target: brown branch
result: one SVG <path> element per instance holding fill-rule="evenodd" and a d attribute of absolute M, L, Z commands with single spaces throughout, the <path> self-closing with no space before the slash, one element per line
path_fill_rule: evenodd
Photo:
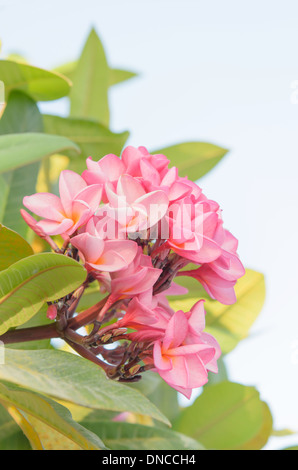
<path fill-rule="evenodd" d="M 34 327 L 19 329 L 12 330 L 0 336 L 0 340 L 5 344 L 13 344 L 23 342 L 40 340 L 56 338 L 60 337 L 60 335 L 56 328 L 56 323 L 53 324 Z"/>

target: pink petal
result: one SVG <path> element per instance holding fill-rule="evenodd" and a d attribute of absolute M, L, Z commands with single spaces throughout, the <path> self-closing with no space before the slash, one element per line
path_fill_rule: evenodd
<path fill-rule="evenodd" d="M 200 300 L 192 307 L 190 312 L 191 314 L 188 321 L 189 325 L 195 333 L 199 334 L 204 330 L 205 326 L 205 315 L 204 304 L 204 300 Z"/>
<path fill-rule="evenodd" d="M 139 198 L 145 195 L 146 194 L 144 189 L 140 181 L 133 177 L 129 175 L 122 175 L 119 179 L 117 187 L 117 192 L 119 196 L 123 196 L 125 197 L 128 204 L 132 204 L 133 203 Z"/>
<path fill-rule="evenodd" d="M 103 186 L 98 184 L 88 186 L 82 190 L 76 195 L 75 200 L 78 201 L 85 202 L 90 208 L 94 214 L 97 210 L 101 201 Z"/>
<path fill-rule="evenodd" d="M 168 370 L 159 370 L 160 376 L 167 382 L 180 387 L 189 388 L 189 371 L 187 367 L 187 363 L 185 357 L 182 356 L 172 357 L 172 369 Z"/>
<path fill-rule="evenodd" d="M 30 196 L 24 196 L 23 201 L 24 206 L 37 215 L 41 217 L 60 222 L 65 218 L 64 210 L 59 197 L 53 194 L 49 193 L 37 193 Z"/>
<path fill-rule="evenodd" d="M 186 356 L 186 359 L 187 369 L 189 373 L 187 387 L 192 388 L 198 388 L 206 384 L 208 380 L 208 374 L 204 365 L 199 356 L 200 355 L 189 355 L 191 356 Z"/>
<path fill-rule="evenodd" d="M 155 186 L 159 186 L 160 184 L 160 176 L 158 171 L 151 165 L 149 161 L 145 159 L 141 159 L 140 161 L 140 165 L 141 173 L 144 179 L 150 181 L 151 184 Z"/>
<path fill-rule="evenodd" d="M 167 327 L 165 332 L 165 336 L 163 342 L 163 346 L 165 350 L 175 348 L 181 345 L 185 338 L 187 334 L 188 328 L 188 322 L 186 316 L 184 312 L 180 310 L 175 313 L 170 320 Z"/>
<path fill-rule="evenodd" d="M 106 178 L 106 179 L 110 181 L 114 181 L 118 180 L 121 175 L 125 172 L 125 166 L 124 164 L 119 157 L 113 154 L 108 154 L 102 158 L 98 161 L 98 165 L 103 175 L 104 174 Z"/>
<path fill-rule="evenodd" d="M 99 259 L 103 252 L 104 248 L 104 241 L 98 238 L 87 233 L 83 233 L 72 238 L 71 240 L 71 244 L 76 247 L 83 256 L 84 260 L 89 263 L 95 263 Z"/>
<path fill-rule="evenodd" d="M 100 258 L 100 269 L 102 270 L 111 272 L 118 271 L 128 266 L 132 262 L 135 257 L 137 250 L 137 245 L 135 242 L 127 240 L 124 241 L 112 240 L 105 241 L 104 250 Z"/>
<path fill-rule="evenodd" d="M 164 191 L 157 190 L 147 194 L 137 199 L 134 204 L 133 207 L 138 210 L 141 210 L 143 214 L 147 217 L 146 227 L 141 227 L 142 229 L 147 228 L 154 226 L 157 222 L 163 218 L 167 211 L 169 201 L 167 196 Z"/>
<path fill-rule="evenodd" d="M 60 235 L 70 232 L 74 224 L 72 220 L 70 219 L 63 219 L 62 222 L 58 222 L 50 220 L 41 220 L 36 224 L 42 231 L 48 235 Z"/>
<path fill-rule="evenodd" d="M 163 355 L 162 354 L 161 349 L 161 345 L 160 341 L 156 341 L 154 345 L 153 352 L 153 354 L 154 364 L 157 369 L 163 371 L 167 371 L 171 369 L 172 367 L 172 361 L 168 358 Z"/>
<path fill-rule="evenodd" d="M 61 201 L 62 205 L 66 214 L 70 219 L 71 216 L 72 202 L 75 198 L 76 194 L 83 190 L 87 185 L 82 177 L 76 173 L 70 170 L 64 170 L 60 173 L 59 184 L 59 189 Z"/>

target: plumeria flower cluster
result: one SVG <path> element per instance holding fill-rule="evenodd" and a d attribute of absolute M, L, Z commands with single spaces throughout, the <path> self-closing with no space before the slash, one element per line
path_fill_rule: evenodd
<path fill-rule="evenodd" d="M 236 300 L 234 288 L 236 282 L 245 272 L 237 253 L 237 240 L 223 225 L 220 207 L 216 202 L 207 198 L 195 183 L 179 175 L 176 167 L 171 167 L 168 158 L 161 154 L 152 155 L 143 147 L 136 148 L 129 146 L 122 153 L 121 158 L 110 153 L 96 162 L 90 157 L 86 160 L 87 168 L 81 175 L 69 170 L 61 171 L 59 182 L 59 195 L 39 193 L 24 198 L 23 205 L 40 218 L 37 222 L 26 210 L 21 212 L 28 225 L 57 251 L 82 262 L 88 273 L 86 281 L 82 287 L 66 299 L 62 309 L 61 301 L 49 305 L 48 316 L 59 323 L 63 336 L 79 353 L 103 367 L 109 377 L 122 381 L 136 381 L 142 372 L 151 369 L 159 374 L 169 385 L 189 398 L 193 389 L 200 387 L 208 381 L 208 371 L 217 373 L 217 361 L 221 353 L 216 339 L 204 332 L 205 326 L 204 300 L 198 300 L 189 312 L 173 311 L 166 296 L 184 294 L 187 290 L 174 281 L 175 277 L 190 276 L 200 282 L 210 297 L 224 304 L 233 304 Z M 107 295 L 95 305 L 76 316 L 76 308 L 85 289 L 93 282 L 99 283 L 101 294 Z M 79 335 L 76 330 L 89 324 L 94 325 L 87 336 Z M 60 235 L 64 241 L 61 249 L 57 247 L 52 237 Z"/>

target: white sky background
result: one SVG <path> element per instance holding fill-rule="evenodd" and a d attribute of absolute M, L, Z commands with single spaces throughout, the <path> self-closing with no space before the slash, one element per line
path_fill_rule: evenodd
<path fill-rule="evenodd" d="M 143 145 L 149 149 L 190 140 L 209 141 L 230 149 L 229 153 L 215 169 L 200 181 L 205 194 L 221 204 L 226 227 L 240 240 L 239 253 L 245 265 L 266 274 L 267 296 L 263 311 L 253 328 L 251 337 L 241 343 L 226 359 L 231 380 L 257 387 L 273 413 L 276 429 L 287 427 L 298 430 L 298 311 L 297 307 L 298 277 L 297 273 L 298 259 L 298 176 L 298 105 L 291 102 L 291 84 L 298 79 L 297 29 L 298 3 L 294 0 L 240 2 L 236 0 L 125 0 L 94 1 L 54 0 L 50 2 L 12 0 L 0 1 L 0 35 L 4 55 L 11 52 L 20 52 L 34 65 L 50 68 L 78 57 L 91 25 L 95 27 L 104 44 L 110 65 L 139 72 L 139 77 L 111 90 L 111 126 L 114 131 L 131 130 L 130 145 Z M 271 439 L 266 448 L 277 448 L 298 443 L 298 435 L 289 438 Z M 49 112 L 65 112 L 64 100 L 42 106 Z"/>

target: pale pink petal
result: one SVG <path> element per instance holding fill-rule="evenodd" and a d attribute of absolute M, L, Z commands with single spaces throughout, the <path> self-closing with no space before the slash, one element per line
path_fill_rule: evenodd
<path fill-rule="evenodd" d="M 170 201 L 175 201 L 178 199 L 188 196 L 191 192 L 191 188 L 187 185 L 180 182 L 175 182 L 171 187 L 168 196 Z"/>
<path fill-rule="evenodd" d="M 72 203 L 75 198 L 76 194 L 83 190 L 87 185 L 83 178 L 79 175 L 73 171 L 69 170 L 64 170 L 60 173 L 59 184 L 59 189 L 61 201 L 62 205 L 67 216 L 71 218 Z"/>
<path fill-rule="evenodd" d="M 162 354 L 160 341 L 158 341 L 154 343 L 153 354 L 154 364 L 157 369 L 163 371 L 167 371 L 171 369 L 172 367 L 172 360 Z"/>
<path fill-rule="evenodd" d="M 146 217 L 146 226 L 140 228 L 149 228 L 153 226 L 160 220 L 163 218 L 167 211 L 169 201 L 167 196 L 164 191 L 157 190 L 147 194 L 137 199 L 133 205 L 134 208 L 143 213 Z"/>
<path fill-rule="evenodd" d="M 104 249 L 104 241 L 98 238 L 87 233 L 83 233 L 72 238 L 71 241 L 72 245 L 76 247 L 83 256 L 84 260 L 89 263 L 95 263 L 102 254 Z"/>
<path fill-rule="evenodd" d="M 187 367 L 187 363 L 184 356 L 171 357 L 172 365 L 172 369 L 168 370 L 159 370 L 160 376 L 167 382 L 175 385 L 181 387 L 189 388 L 189 371 Z"/>
<path fill-rule="evenodd" d="M 199 343 L 195 344 L 191 344 L 179 346 L 175 348 L 167 349 L 167 355 L 172 357 L 173 356 L 186 356 L 191 354 L 192 355 L 199 353 L 201 353 L 200 354 L 206 350 L 211 350 L 212 357 L 210 359 L 214 356 L 215 352 L 214 348 L 203 343 Z"/>
<path fill-rule="evenodd" d="M 191 308 L 189 320 L 189 325 L 193 331 L 197 334 L 199 334 L 204 330 L 205 326 L 205 315 L 204 304 L 204 300 L 199 300 L 199 301 L 195 303 L 193 307 Z"/>
<path fill-rule="evenodd" d="M 133 177 L 125 174 L 120 177 L 117 186 L 117 192 L 119 196 L 123 196 L 126 198 L 127 204 L 131 204 L 133 203 L 139 198 L 145 195 L 146 195 L 145 191 L 140 181 Z"/>
<path fill-rule="evenodd" d="M 175 313 L 170 320 L 165 332 L 165 336 L 163 341 L 163 345 L 165 349 L 171 349 L 180 346 L 184 340 L 187 334 L 188 328 L 188 322 L 186 316 L 184 312 L 180 310 Z"/>
<path fill-rule="evenodd" d="M 98 165 L 103 174 L 105 175 L 107 180 L 111 181 L 115 181 L 118 180 L 121 175 L 125 172 L 125 166 L 124 164 L 119 157 L 113 154 L 108 154 L 102 158 L 98 161 Z"/>
<path fill-rule="evenodd" d="M 97 210 L 101 201 L 103 186 L 98 184 L 94 184 L 89 186 L 88 186 L 82 190 L 76 195 L 75 200 L 85 202 L 90 208 L 94 214 Z"/>
<path fill-rule="evenodd" d="M 200 355 L 190 355 L 186 357 L 186 365 L 188 372 L 188 380 L 187 387 L 192 388 L 198 388 L 206 384 L 208 380 L 208 374 L 204 365 L 199 356 Z"/>
<path fill-rule="evenodd" d="M 23 203 L 25 207 L 37 215 L 43 218 L 45 217 L 54 221 L 61 222 L 65 217 L 64 210 L 59 197 L 53 194 L 49 193 L 37 193 L 30 196 L 25 196 L 23 199 Z"/>
<path fill-rule="evenodd" d="M 70 219 L 63 219 L 62 222 L 58 222 L 50 220 L 44 219 L 45 220 L 40 220 L 36 225 L 45 233 L 48 235 L 61 235 L 67 233 L 67 234 L 72 230 L 73 226 L 74 225 L 72 220 Z"/>
<path fill-rule="evenodd" d="M 148 180 L 151 184 L 155 186 L 159 186 L 160 184 L 160 175 L 158 171 L 152 166 L 148 160 L 144 158 L 140 160 L 140 168 L 142 176 L 145 180 Z"/>

